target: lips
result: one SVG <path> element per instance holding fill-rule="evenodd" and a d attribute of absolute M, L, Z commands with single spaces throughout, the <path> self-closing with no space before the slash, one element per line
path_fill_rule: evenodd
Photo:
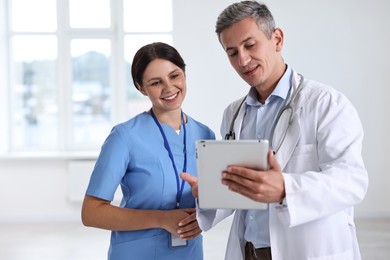
<path fill-rule="evenodd" d="M 176 92 L 176 93 L 170 96 L 162 98 L 162 99 L 166 101 L 170 101 L 176 98 L 177 97 L 179 92 Z"/>
<path fill-rule="evenodd" d="M 258 67 L 259 66 L 257 66 L 247 69 L 244 71 L 243 72 L 244 75 L 250 76 L 254 74 Z"/>

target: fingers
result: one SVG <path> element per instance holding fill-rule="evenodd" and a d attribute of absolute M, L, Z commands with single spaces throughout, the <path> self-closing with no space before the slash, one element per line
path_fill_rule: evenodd
<path fill-rule="evenodd" d="M 268 160 L 269 168 L 270 170 L 274 170 L 276 171 L 281 172 L 281 170 L 280 165 L 279 165 L 273 152 L 270 150 L 268 154 Z"/>
<path fill-rule="evenodd" d="M 186 212 L 188 213 L 190 214 L 179 222 L 179 226 L 184 226 L 196 220 L 196 209 L 194 208 L 191 208 L 187 209 L 182 210 Z"/>
<path fill-rule="evenodd" d="M 222 173 L 222 181 L 225 182 L 230 182 L 228 181 L 234 182 L 240 184 L 244 186 L 250 187 L 253 182 L 257 180 L 258 182 L 261 178 L 262 173 L 258 171 L 246 168 L 232 166 Z"/>
<path fill-rule="evenodd" d="M 269 169 L 265 171 L 260 171 L 243 167 L 233 166 L 228 167 L 227 171 L 222 173 L 222 183 L 227 186 L 231 190 L 256 201 L 270 203 L 279 201 L 285 196 L 284 179 L 279 165 L 272 151 L 269 151 L 268 156 Z"/>
<path fill-rule="evenodd" d="M 197 177 L 193 176 L 188 173 L 184 172 L 183 171 L 180 175 L 181 178 L 190 184 L 191 187 L 195 186 L 196 184 L 197 186 Z"/>
<path fill-rule="evenodd" d="M 233 174 L 224 173 L 223 176 L 224 176 L 222 182 L 224 185 L 228 186 L 229 190 L 236 192 L 253 200 L 258 201 L 262 199 L 263 190 L 263 186 L 265 186 L 261 183 L 258 183 L 253 180 L 247 179 L 237 175 Z"/>
<path fill-rule="evenodd" d="M 178 230 L 177 232 L 180 237 L 184 239 L 189 240 L 194 238 L 200 234 L 201 234 L 202 231 L 199 226 L 197 221 L 194 221 L 188 225 L 179 229 Z"/>
<path fill-rule="evenodd" d="M 198 198 L 198 181 L 197 177 L 193 176 L 188 173 L 184 172 L 183 171 L 180 175 L 180 177 L 188 183 L 191 187 L 192 193 L 194 197 L 194 198 Z"/>
<path fill-rule="evenodd" d="M 236 167 L 232 166 L 227 169 L 229 170 L 222 173 L 222 184 L 227 186 L 230 190 L 241 194 L 255 200 L 254 196 L 258 194 L 259 185 L 257 184 L 262 182 L 259 180 L 259 176 L 256 176 L 257 171 L 251 178 L 251 172 L 252 170 L 240 167 Z M 254 179 L 258 179 L 257 181 Z"/>
<path fill-rule="evenodd" d="M 183 210 L 183 211 L 188 213 L 191 214 L 197 211 L 196 210 L 195 208 L 186 208 L 184 209 Z"/>
<path fill-rule="evenodd" d="M 180 221 L 179 222 L 179 228 L 177 231 L 177 235 L 178 235 L 182 238 L 187 240 L 192 239 L 199 235 L 202 231 L 199 226 L 196 217 L 196 209 L 194 208 L 190 208 L 186 209 L 181 209 L 184 211 L 188 213 L 189 215 Z"/>
<path fill-rule="evenodd" d="M 194 238 L 202 232 L 202 231 L 200 228 L 196 219 L 196 212 L 194 212 L 179 223 L 180 228 L 177 231 L 177 232 L 181 238 L 186 239 L 192 239 Z"/>

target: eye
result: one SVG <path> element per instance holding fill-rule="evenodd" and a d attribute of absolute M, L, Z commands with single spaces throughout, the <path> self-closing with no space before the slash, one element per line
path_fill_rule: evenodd
<path fill-rule="evenodd" d="M 184 73 L 182 71 L 178 70 L 176 71 L 171 74 L 170 75 L 170 79 L 173 80 L 180 80 L 184 77 Z"/>
<path fill-rule="evenodd" d="M 150 82 L 150 84 L 148 85 L 153 86 L 157 86 L 162 82 L 160 81 L 156 81 L 158 80 Z"/>
<path fill-rule="evenodd" d="M 179 77 L 179 75 L 180 74 L 176 73 L 171 75 L 171 79 L 175 79 Z"/>
<path fill-rule="evenodd" d="M 228 56 L 231 57 L 235 56 L 237 53 L 237 51 L 235 50 L 228 50 L 227 53 Z"/>
<path fill-rule="evenodd" d="M 256 43 L 254 42 L 248 42 L 245 46 L 246 49 L 250 49 L 254 47 Z"/>

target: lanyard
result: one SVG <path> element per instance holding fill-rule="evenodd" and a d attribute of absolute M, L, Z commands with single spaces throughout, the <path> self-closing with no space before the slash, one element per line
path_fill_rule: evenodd
<path fill-rule="evenodd" d="M 168 153 L 173 166 L 176 179 L 177 187 L 176 203 L 176 207 L 179 208 L 180 204 L 181 197 L 183 192 L 185 182 L 183 179 L 180 186 L 180 183 L 179 176 L 174 159 L 172 152 L 165 134 L 160 123 L 158 121 L 152 109 L 150 109 L 150 111 L 151 115 L 159 129 L 162 136 L 164 140 L 164 145 Z M 184 121 L 184 115 L 182 111 L 181 113 L 182 123 L 184 134 L 183 145 L 184 143 L 184 157 L 183 172 L 186 172 L 187 164 L 186 142 L 186 129 Z"/>

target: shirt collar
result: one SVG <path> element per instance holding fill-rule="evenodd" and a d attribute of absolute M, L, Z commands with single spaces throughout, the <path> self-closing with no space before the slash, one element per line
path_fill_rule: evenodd
<path fill-rule="evenodd" d="M 265 102 L 265 104 L 269 103 L 272 100 L 278 97 L 284 100 L 287 98 L 291 86 L 291 82 L 292 70 L 287 64 L 287 68 L 281 79 L 280 79 L 275 88 L 271 94 L 267 99 Z M 246 100 L 246 104 L 250 106 L 257 106 L 261 105 L 258 100 L 257 97 L 257 92 L 255 87 L 251 87 L 249 91 L 248 96 Z"/>

